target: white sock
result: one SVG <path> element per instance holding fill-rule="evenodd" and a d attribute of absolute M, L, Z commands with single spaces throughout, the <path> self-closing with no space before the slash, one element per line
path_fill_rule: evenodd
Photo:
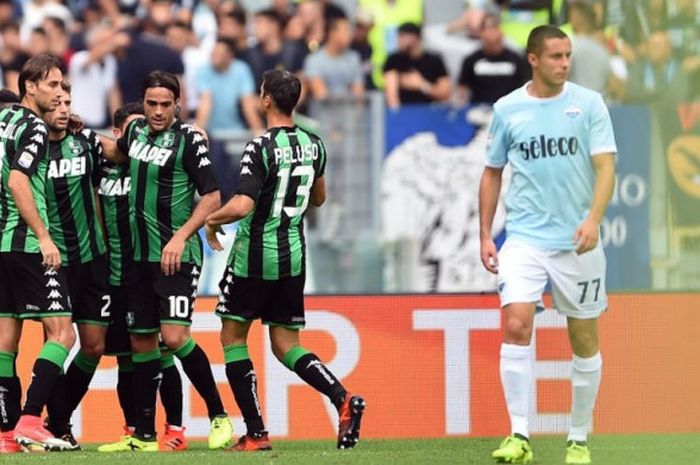
<path fill-rule="evenodd" d="M 510 418 L 512 435 L 516 433 L 529 438 L 528 415 L 529 397 L 532 379 L 531 358 L 531 347 L 502 343 L 500 353 L 500 373 L 502 385 Z"/>
<path fill-rule="evenodd" d="M 601 379 L 602 359 L 600 352 L 589 358 L 583 358 L 573 355 L 573 367 L 571 380 L 572 384 L 572 404 L 571 425 L 568 440 L 583 442 L 587 440 L 588 433 L 591 423 L 593 410 L 595 405 Z"/>

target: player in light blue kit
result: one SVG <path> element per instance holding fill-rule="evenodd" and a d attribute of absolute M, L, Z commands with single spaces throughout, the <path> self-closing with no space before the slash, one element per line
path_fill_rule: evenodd
<path fill-rule="evenodd" d="M 569 337 L 573 353 L 571 426 L 567 441 L 566 464 L 591 464 L 587 438 L 600 382 L 602 361 L 598 346 L 597 319 L 607 308 L 605 280 L 606 260 L 599 238 L 599 227 L 614 188 L 616 146 L 609 114 L 600 94 L 567 81 L 572 44 L 566 34 L 552 25 L 534 28 L 528 39 L 527 56 L 533 72 L 532 81 L 499 100 L 495 105 L 485 168 L 480 187 L 481 260 L 488 271 L 497 273 L 500 297 L 505 316 L 505 332 L 500 354 L 500 375 L 513 431 L 492 454 L 495 461 L 509 463 L 530 463 L 533 455 L 529 441 L 528 416 L 529 393 L 532 382 L 531 339 L 536 309 L 542 306 L 542 295 L 548 280 L 551 284 L 555 308 L 567 317 Z M 507 239 L 499 254 L 493 241 L 491 228 L 499 197 L 503 167 L 509 163 L 512 169 L 512 179 L 505 201 Z"/>

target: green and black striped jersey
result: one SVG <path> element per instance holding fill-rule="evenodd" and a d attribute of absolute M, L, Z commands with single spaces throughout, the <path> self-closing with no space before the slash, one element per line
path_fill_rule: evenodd
<path fill-rule="evenodd" d="M 45 186 L 48 163 L 48 128 L 41 119 L 28 109 L 20 105 L 14 105 L 0 109 L 0 171 L 1 175 L 0 194 L 0 252 L 15 252 L 40 253 L 37 237 L 21 217 L 11 193 L 7 187 L 11 170 L 17 170 L 28 176 L 37 210 L 44 224 L 48 226 Z"/>
<path fill-rule="evenodd" d="M 189 219 L 193 210 L 195 188 L 201 196 L 218 189 L 212 169 L 206 140 L 190 125 L 177 121 L 167 130 L 156 133 L 151 132 L 145 119 L 137 119 L 130 123 L 123 137 L 117 141 L 118 148 L 130 158 L 130 174 L 131 180 L 130 203 L 132 214 L 132 232 L 134 241 L 134 262 L 160 262 L 162 250 L 172 237 Z M 199 234 L 195 234 L 187 241 L 181 262 L 202 266 L 202 243 Z"/>
<path fill-rule="evenodd" d="M 236 193 L 250 196 L 256 202 L 253 211 L 239 223 L 234 244 L 229 259 L 229 264 L 237 276 L 273 280 L 290 276 L 298 276 L 305 271 L 305 244 L 303 221 L 310 197 L 312 187 L 316 179 L 324 175 L 326 160 L 326 151 L 321 139 L 316 135 L 295 126 L 274 128 L 247 144 L 241 159 L 240 183 Z"/>
<path fill-rule="evenodd" d="M 129 196 L 131 179 L 129 175 L 129 166 L 125 164 L 115 164 L 102 159 L 99 168 L 99 184 L 98 195 L 104 224 L 109 256 L 110 276 L 110 284 L 114 286 L 121 286 L 129 283 L 130 275 L 130 265 L 133 261 L 133 249 L 130 218 Z"/>
<path fill-rule="evenodd" d="M 61 254 L 62 263 L 68 266 L 72 264 L 86 263 L 105 253 L 106 249 L 101 226 L 98 219 L 94 189 L 98 181 L 98 165 L 102 152 L 102 146 L 96 133 L 88 128 L 76 134 L 67 134 L 62 140 L 49 142 L 49 160 L 46 189 L 50 235 Z"/>

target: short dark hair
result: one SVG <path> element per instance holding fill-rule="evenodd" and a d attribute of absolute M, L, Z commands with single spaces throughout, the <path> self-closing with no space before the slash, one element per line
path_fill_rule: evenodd
<path fill-rule="evenodd" d="M 69 94 L 72 92 L 72 86 L 69 80 L 63 79 L 61 83 L 61 89 Z"/>
<path fill-rule="evenodd" d="M 493 12 L 486 12 L 480 21 L 480 25 L 479 30 L 484 30 L 491 21 L 495 26 L 499 26 L 501 22 L 500 14 Z"/>
<path fill-rule="evenodd" d="M 569 12 L 576 11 L 580 13 L 586 24 L 587 28 L 595 29 L 597 21 L 596 14 L 591 5 L 585 2 L 580 0 L 576 0 L 569 5 Z"/>
<path fill-rule="evenodd" d="M 173 92 L 176 101 L 180 98 L 180 84 L 178 78 L 173 74 L 165 71 L 157 70 L 148 74 L 143 83 L 142 88 L 142 96 L 145 96 L 147 89 L 157 87 L 163 87 Z"/>
<path fill-rule="evenodd" d="M 19 24 L 15 21 L 11 21 L 0 25 L 0 33 L 4 34 L 6 31 L 11 29 L 17 31 L 15 32 L 19 32 L 20 28 Z"/>
<path fill-rule="evenodd" d="M 47 36 L 46 30 L 42 27 L 40 26 L 32 29 L 31 33 L 33 33 L 41 35 L 45 37 Z"/>
<path fill-rule="evenodd" d="M 277 11 L 271 8 L 267 8 L 256 12 L 254 17 L 264 17 L 273 22 L 277 23 L 281 29 L 284 25 L 284 20 Z"/>
<path fill-rule="evenodd" d="M 44 21 L 51 23 L 61 31 L 65 33 L 67 29 L 65 21 L 60 18 L 53 16 L 48 16 L 44 18 Z"/>
<path fill-rule="evenodd" d="M 143 104 L 139 102 L 132 102 L 126 104 L 115 111 L 113 115 L 113 123 L 114 127 L 121 127 L 129 116 L 134 115 L 143 115 L 144 111 Z"/>
<path fill-rule="evenodd" d="M 0 89 L 0 107 L 6 106 L 17 103 L 20 103 L 20 99 L 18 95 L 8 89 Z"/>
<path fill-rule="evenodd" d="M 402 34 L 411 34 L 416 36 L 421 37 L 422 33 L 422 29 L 420 25 L 415 23 L 407 22 L 400 25 L 398 29 L 398 33 Z"/>
<path fill-rule="evenodd" d="M 216 43 L 220 43 L 226 46 L 226 47 L 231 55 L 234 56 L 236 55 L 237 48 L 234 40 L 227 37 L 219 36 L 218 36 L 216 40 Z"/>
<path fill-rule="evenodd" d="M 247 21 L 246 13 L 242 8 L 238 8 L 233 10 L 225 12 L 217 17 L 217 22 L 219 25 L 223 18 L 228 18 L 232 19 L 242 26 L 245 26 Z"/>
<path fill-rule="evenodd" d="M 542 25 L 534 28 L 530 33 L 527 40 L 526 53 L 538 55 L 543 51 L 545 40 L 554 38 L 563 39 L 568 38 L 567 34 L 557 27 L 550 25 Z"/>
<path fill-rule="evenodd" d="M 290 71 L 284 70 L 266 70 L 263 74 L 262 92 L 264 96 L 270 96 L 278 110 L 286 115 L 291 115 L 300 98 L 301 92 L 301 83 L 298 77 Z"/>
<path fill-rule="evenodd" d="M 333 16 L 326 21 L 325 34 L 327 38 L 329 34 L 336 29 L 339 24 L 343 22 L 349 23 L 349 18 L 342 16 Z"/>
<path fill-rule="evenodd" d="M 31 58 L 22 66 L 18 79 L 19 97 L 22 98 L 26 95 L 26 82 L 29 81 L 37 82 L 45 79 L 50 71 L 54 68 L 57 68 L 63 72 L 63 66 L 61 60 L 55 56 L 47 53 L 44 53 Z"/>

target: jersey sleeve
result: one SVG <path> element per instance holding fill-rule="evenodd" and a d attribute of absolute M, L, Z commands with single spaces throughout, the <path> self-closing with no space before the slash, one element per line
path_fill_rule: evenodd
<path fill-rule="evenodd" d="M 98 134 L 90 129 L 83 129 L 81 132 L 83 136 L 87 139 L 89 152 L 88 155 L 91 159 L 92 163 L 92 167 L 91 180 L 94 187 L 98 186 L 100 182 L 100 167 L 103 153 L 103 149 Z"/>
<path fill-rule="evenodd" d="M 134 119 L 127 125 L 122 136 L 116 141 L 117 148 L 119 149 L 124 156 L 128 157 L 128 149 L 130 141 L 131 141 L 133 132 L 139 120 L 138 119 Z"/>
<path fill-rule="evenodd" d="M 318 167 L 316 171 L 316 178 L 324 177 L 327 158 L 327 154 L 325 146 L 320 138 L 316 140 L 319 146 L 319 162 Z"/>
<path fill-rule="evenodd" d="M 186 143 L 187 145 L 183 154 L 183 165 L 185 170 L 196 187 L 199 194 L 202 195 L 215 191 L 219 189 L 213 171 L 207 142 L 203 136 L 195 130 L 190 128 L 188 131 Z"/>
<path fill-rule="evenodd" d="M 31 176 L 36 173 L 39 164 L 44 157 L 47 156 L 48 144 L 48 132 L 46 124 L 37 119 L 27 119 L 23 130 L 16 143 L 16 149 L 14 159 L 12 160 L 11 169 L 20 171 L 26 175 Z"/>
<path fill-rule="evenodd" d="M 267 155 L 266 149 L 262 146 L 253 142 L 249 142 L 246 146 L 240 162 L 240 171 L 239 184 L 235 194 L 245 195 L 257 201 L 266 177 L 266 172 L 264 159 Z"/>
<path fill-rule="evenodd" d="M 614 136 L 613 128 L 609 112 L 601 96 L 598 94 L 594 100 L 591 115 L 590 148 L 590 152 L 591 156 L 608 153 L 617 153 L 617 148 Z"/>
<path fill-rule="evenodd" d="M 488 134 L 488 139 L 486 151 L 486 159 L 485 164 L 487 167 L 498 168 L 504 167 L 507 163 L 507 154 L 509 145 L 508 141 L 507 128 L 503 119 L 498 111 L 494 109 L 493 115 Z"/>

